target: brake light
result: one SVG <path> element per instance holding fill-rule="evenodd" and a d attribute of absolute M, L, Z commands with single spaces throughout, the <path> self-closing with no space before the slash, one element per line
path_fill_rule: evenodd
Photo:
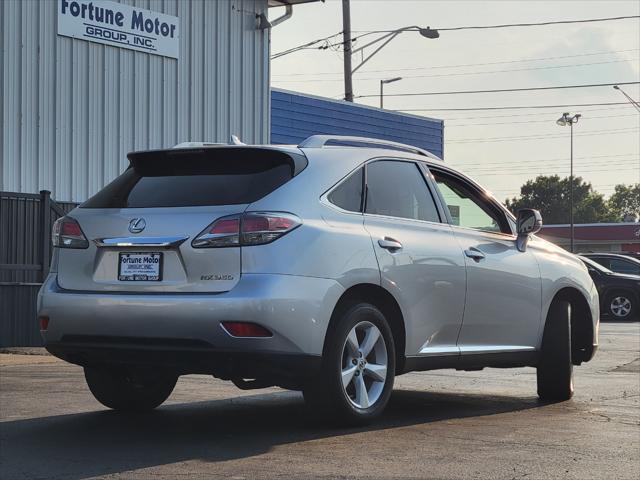
<path fill-rule="evenodd" d="M 219 218 L 198 235 L 192 242 L 193 248 L 203 248 L 237 246 L 249 246 L 269 243 L 279 238 L 299 226 L 302 222 L 298 217 L 292 214 L 279 212 L 251 212 L 243 214 Z"/>
<path fill-rule="evenodd" d="M 75 219 L 66 216 L 60 218 L 54 223 L 52 231 L 52 242 L 54 247 L 64 248 L 86 249 L 89 245 L 88 241 L 82 231 L 81 227 Z"/>
<path fill-rule="evenodd" d="M 260 325 L 248 322 L 239 322 L 223 321 L 221 323 L 223 327 L 231 336 L 238 337 L 259 337 L 264 338 L 273 336 L 272 332 Z"/>

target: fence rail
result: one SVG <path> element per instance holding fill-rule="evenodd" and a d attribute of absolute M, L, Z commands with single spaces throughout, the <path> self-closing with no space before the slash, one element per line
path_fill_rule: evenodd
<path fill-rule="evenodd" d="M 41 344 L 36 318 L 36 300 L 38 289 L 49 272 L 51 253 L 51 233 L 53 222 L 73 209 L 78 204 L 67 202 L 57 202 L 52 199 L 49 191 L 43 190 L 39 194 L 0 192 L 0 347 L 15 346 L 37 346 Z"/>

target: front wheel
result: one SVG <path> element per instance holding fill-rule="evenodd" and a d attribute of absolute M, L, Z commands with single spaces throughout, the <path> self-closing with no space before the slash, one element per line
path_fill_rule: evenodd
<path fill-rule="evenodd" d="M 365 303 L 359 303 L 346 310 L 335 327 L 328 334 L 321 373 L 307 384 L 303 391 L 306 403 L 317 413 L 335 415 L 350 424 L 365 424 L 381 414 L 388 402 L 393 386 L 395 374 L 395 350 L 392 333 L 385 317 L 375 306 Z"/>
<path fill-rule="evenodd" d="M 87 384 L 94 397 L 105 406 L 115 410 L 130 411 L 144 411 L 151 410 L 162 404 L 169 396 L 173 390 L 177 381 L 177 376 L 168 373 L 148 370 L 139 370 L 120 368 L 97 368 L 85 367 L 84 371 Z"/>
<path fill-rule="evenodd" d="M 573 368 L 571 352 L 571 325 L 570 321 L 571 309 L 569 302 L 563 301 L 557 301 L 551 305 L 545 324 L 539 362 L 537 368 L 537 375 L 538 395 L 542 400 L 561 401 L 570 399 L 573 394 Z"/>

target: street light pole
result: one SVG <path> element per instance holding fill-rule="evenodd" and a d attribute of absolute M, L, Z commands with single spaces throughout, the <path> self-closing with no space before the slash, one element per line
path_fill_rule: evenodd
<path fill-rule="evenodd" d="M 383 97 L 384 93 L 383 91 L 383 87 L 385 84 L 392 83 L 397 81 L 402 80 L 402 77 L 395 77 L 390 79 L 380 80 L 380 107 L 382 110 L 383 106 Z"/>
<path fill-rule="evenodd" d="M 570 231 L 570 249 L 571 253 L 574 253 L 574 209 L 573 200 L 574 202 L 573 193 L 574 188 L 573 171 L 573 122 L 570 122 Z"/>
<path fill-rule="evenodd" d="M 582 114 L 576 114 L 572 116 L 566 111 L 557 121 L 556 123 L 561 126 L 570 125 L 570 249 L 571 253 L 574 253 L 574 201 L 573 194 L 574 190 L 573 161 L 573 125 L 578 122 L 578 121 Z"/>

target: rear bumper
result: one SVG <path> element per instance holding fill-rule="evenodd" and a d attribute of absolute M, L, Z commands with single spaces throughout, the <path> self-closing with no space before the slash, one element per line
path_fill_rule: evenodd
<path fill-rule="evenodd" d="M 136 294 L 104 292 L 87 292 L 63 290 L 57 285 L 56 276 L 52 273 L 43 285 L 38 296 L 38 314 L 49 316 L 48 330 L 41 333 L 50 352 L 63 358 L 78 353 L 78 347 L 83 348 L 84 359 L 99 355 L 111 348 L 120 355 L 127 349 L 140 353 L 139 359 L 150 358 L 156 354 L 177 351 L 180 363 L 192 357 L 212 359 L 247 354 L 320 356 L 331 313 L 344 289 L 334 280 L 286 275 L 250 274 L 244 275 L 234 289 L 226 293 L 203 294 L 173 293 Z M 256 322 L 274 332 L 271 338 L 234 338 L 219 325 L 223 320 Z M 153 364 L 163 355 L 156 355 Z"/>
<path fill-rule="evenodd" d="M 83 366 L 98 367 L 104 365 L 146 366 L 165 369 L 180 374 L 210 374 L 222 379 L 254 378 L 271 381 L 271 384 L 296 388 L 300 379 L 318 372 L 321 365 L 321 356 L 298 354 L 280 354 L 269 352 L 241 352 L 217 350 L 213 347 L 178 345 L 177 341 L 164 346 L 161 342 L 142 342 L 138 339 L 86 337 L 68 337 L 64 342 L 48 342 L 45 348 L 52 354 L 68 362 Z"/>

